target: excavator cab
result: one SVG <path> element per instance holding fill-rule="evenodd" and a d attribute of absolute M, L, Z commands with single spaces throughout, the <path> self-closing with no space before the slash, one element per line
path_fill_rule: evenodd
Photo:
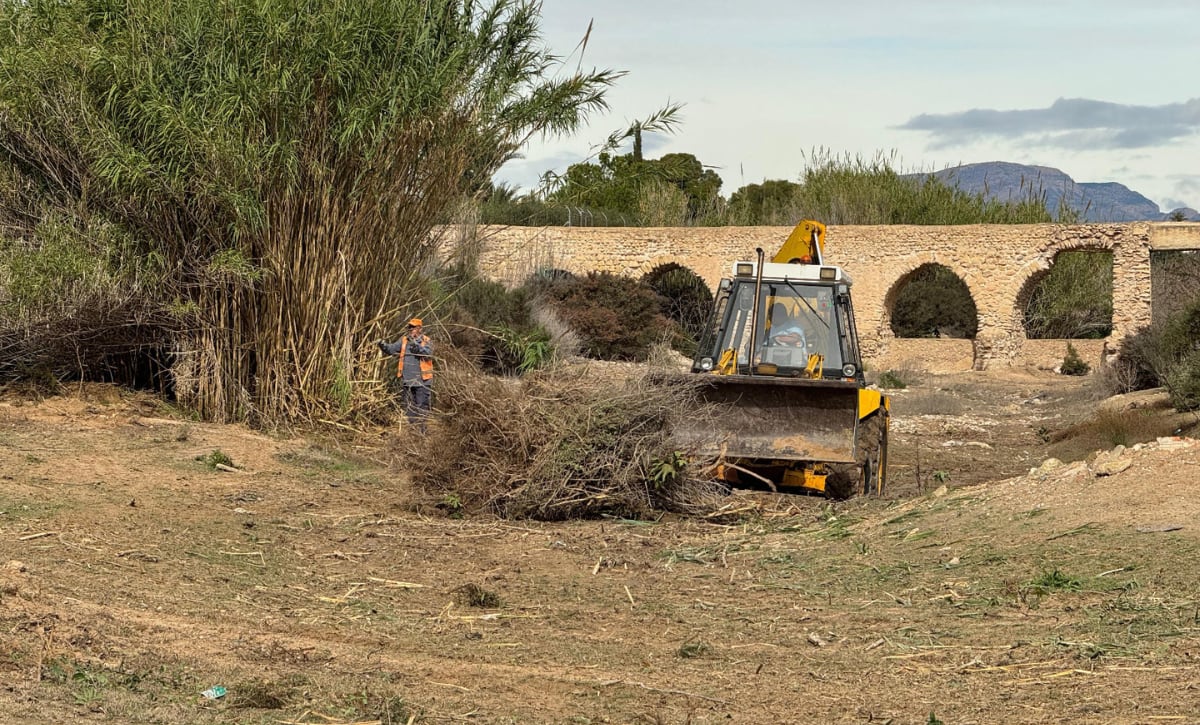
<path fill-rule="evenodd" d="M 701 352 L 693 362 L 693 372 L 710 372 L 716 365 L 716 361 L 724 359 L 723 374 L 763 372 L 785 377 L 862 380 L 860 354 L 853 330 L 853 314 L 847 284 L 806 281 L 802 279 L 764 279 L 756 296 L 754 278 L 735 278 L 721 288 L 716 302 L 719 318 L 715 316 L 700 346 Z M 819 357 L 819 368 L 808 369 L 813 356 Z"/>

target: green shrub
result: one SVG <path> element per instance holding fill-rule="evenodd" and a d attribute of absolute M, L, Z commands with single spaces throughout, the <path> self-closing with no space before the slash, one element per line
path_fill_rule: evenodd
<path fill-rule="evenodd" d="M 543 285 L 541 293 L 580 338 L 586 355 L 597 359 L 637 361 L 645 360 L 653 344 L 667 336 L 673 326 L 661 312 L 660 297 L 646 285 L 626 277 L 606 272 L 593 272 L 583 277 L 555 280 Z"/>
<path fill-rule="evenodd" d="M 554 352 L 549 335 L 542 327 L 535 327 L 529 332 L 520 332 L 507 327 L 499 327 L 491 331 L 492 341 L 481 360 L 484 368 L 495 372 L 522 374 L 544 366 L 552 359 Z"/>
<path fill-rule="evenodd" d="M 509 289 L 501 283 L 485 279 L 477 274 L 470 274 L 458 269 L 451 269 L 447 275 L 446 285 L 451 288 L 450 297 L 452 302 L 467 312 L 480 328 L 508 327 L 520 330 L 530 329 L 533 324 L 528 292 L 524 288 Z"/>
<path fill-rule="evenodd" d="M 656 267 L 644 276 L 642 280 L 662 298 L 662 308 L 665 315 L 677 325 L 678 329 L 672 337 L 671 348 L 689 356 L 694 355 L 699 340 L 703 333 L 713 306 L 713 296 L 704 280 L 691 270 L 676 263 L 669 263 Z"/>
<path fill-rule="evenodd" d="M 210 469 L 215 470 L 220 466 L 235 468 L 232 458 L 219 449 L 215 449 L 209 453 L 198 456 L 194 459 L 200 462 Z"/>
<path fill-rule="evenodd" d="M 1179 360 L 1196 350 L 1200 348 L 1200 297 L 1195 297 L 1178 312 L 1168 318 L 1161 331 L 1161 344 L 1163 348 L 1163 352 L 1174 360 Z"/>
<path fill-rule="evenodd" d="M 878 382 L 879 387 L 887 389 L 904 389 L 908 387 L 906 382 L 901 378 L 899 374 L 892 370 L 888 370 L 880 374 Z"/>
<path fill-rule="evenodd" d="M 1115 377 L 1122 382 L 1122 386 L 1132 390 L 1162 385 L 1168 389 L 1172 405 L 1179 411 L 1200 409 L 1200 297 L 1196 297 L 1164 321 L 1140 330 L 1122 343 L 1115 366 L 1120 374 Z"/>
<path fill-rule="evenodd" d="M 549 334 L 534 321 L 531 306 L 531 295 L 525 288 L 508 289 L 503 284 L 467 274 L 460 269 L 452 269 L 446 275 L 442 284 L 450 289 L 448 302 L 441 314 L 447 323 L 451 344 L 459 351 L 474 359 L 487 371 L 502 374 L 520 374 L 544 365 L 552 358 L 554 353 Z"/>
<path fill-rule="evenodd" d="M 1164 382 L 1167 388 L 1172 406 L 1179 412 L 1200 410 L 1200 350 L 1192 352 L 1170 368 L 1167 372 Z"/>
<path fill-rule="evenodd" d="M 1081 358 L 1078 352 L 1072 344 L 1068 343 L 1065 356 L 1060 366 L 1060 370 L 1061 374 L 1071 376 L 1082 376 L 1087 375 L 1090 371 L 1090 365 Z"/>

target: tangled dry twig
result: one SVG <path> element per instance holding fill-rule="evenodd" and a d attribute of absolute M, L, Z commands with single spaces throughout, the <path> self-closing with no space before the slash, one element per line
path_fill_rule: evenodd
<path fill-rule="evenodd" d="M 602 375 L 595 374 L 597 366 L 559 366 L 518 379 L 490 377 L 465 368 L 446 370 L 438 379 L 438 417 L 427 436 L 407 444 L 414 484 L 436 495 L 451 496 L 467 511 L 489 510 L 506 517 L 557 520 L 602 515 L 639 516 L 655 509 L 703 515 L 722 503 L 720 486 L 693 473 L 698 467 L 681 463 L 688 457 L 673 440 L 670 433 L 681 420 L 706 414 L 687 380 L 658 377 L 640 366 L 615 366 Z"/>

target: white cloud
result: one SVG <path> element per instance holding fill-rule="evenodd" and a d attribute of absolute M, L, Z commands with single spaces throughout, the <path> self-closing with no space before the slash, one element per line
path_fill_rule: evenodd
<path fill-rule="evenodd" d="M 975 109 L 954 113 L 917 115 L 897 128 L 925 132 L 930 135 L 933 149 L 968 144 L 980 138 L 997 137 L 1022 140 L 1033 145 L 1078 150 L 1145 148 L 1161 146 L 1200 133 L 1200 98 L 1157 106 L 1141 106 L 1078 98 L 1059 99 L 1047 108 L 1011 110 Z"/>

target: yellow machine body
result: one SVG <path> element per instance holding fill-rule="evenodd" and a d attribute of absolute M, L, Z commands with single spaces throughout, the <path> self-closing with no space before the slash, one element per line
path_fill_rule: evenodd
<path fill-rule="evenodd" d="M 799 223 L 768 264 L 760 251 L 758 261 L 735 263 L 733 277 L 722 281 L 707 336 L 701 340 L 692 372 L 701 374 L 700 397 L 717 407 L 717 430 L 702 420 L 693 421 L 694 429 L 676 432 L 680 438 L 699 453 L 720 459 L 719 475 L 730 483 L 789 491 L 810 491 L 839 497 L 855 493 L 881 494 L 885 484 L 890 405 L 886 396 L 866 386 L 850 300 L 850 278 L 839 268 L 827 265 L 824 256 L 825 225 L 808 219 Z"/>

